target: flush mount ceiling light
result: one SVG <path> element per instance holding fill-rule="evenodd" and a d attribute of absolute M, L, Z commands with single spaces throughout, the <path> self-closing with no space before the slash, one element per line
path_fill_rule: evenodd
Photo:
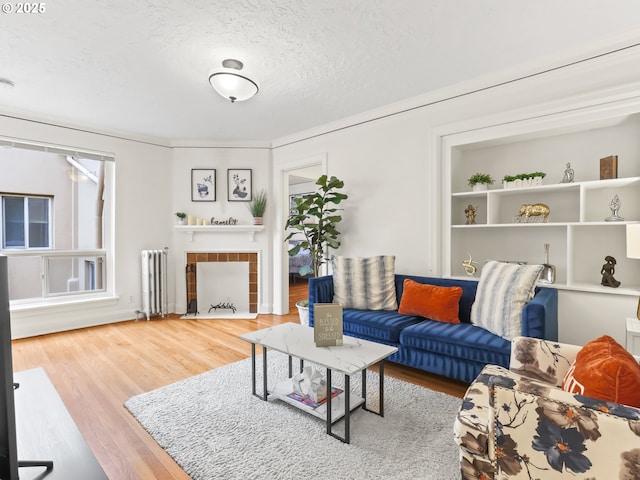
<path fill-rule="evenodd" d="M 233 103 L 237 101 L 244 101 L 249 99 L 255 95 L 258 91 L 258 87 L 256 83 L 247 77 L 237 73 L 244 67 L 241 61 L 233 59 L 225 59 L 222 63 L 225 70 L 216 72 L 210 75 L 209 81 L 216 92 Z"/>

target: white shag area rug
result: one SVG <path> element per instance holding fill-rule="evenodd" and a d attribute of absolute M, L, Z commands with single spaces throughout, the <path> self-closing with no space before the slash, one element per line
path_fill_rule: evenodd
<path fill-rule="evenodd" d="M 351 444 L 346 444 L 326 434 L 326 427 L 323 421 L 276 399 L 265 402 L 251 394 L 251 359 L 243 360 L 132 398 L 125 402 L 126 408 L 183 469 L 193 480 L 232 479 L 352 479 L 406 479 L 447 480 L 460 478 L 458 449 L 453 440 L 453 423 L 461 399 L 437 392 L 385 376 L 384 418 L 359 408 L 351 413 Z M 287 373 L 287 356 L 269 351 L 268 383 Z M 372 371 L 367 373 L 368 406 L 377 409 L 378 375 Z M 352 390 L 360 392 L 360 374 L 351 377 Z M 338 421 L 333 428 L 338 434 L 343 435 L 343 421 Z M 262 357 L 258 356 L 256 362 L 258 373 L 262 368 Z M 262 384 L 259 378 L 257 387 L 260 393 Z"/>

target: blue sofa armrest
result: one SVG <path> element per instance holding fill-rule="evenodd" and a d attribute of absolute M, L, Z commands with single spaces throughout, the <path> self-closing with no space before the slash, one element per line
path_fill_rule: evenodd
<path fill-rule="evenodd" d="M 308 283 L 309 287 L 309 325 L 314 326 L 313 305 L 315 303 L 332 303 L 334 295 L 333 284 L 333 277 L 330 275 L 327 276 L 317 277 L 310 278 Z"/>
<path fill-rule="evenodd" d="M 541 287 L 537 287 L 535 296 L 524 308 L 522 314 L 522 336 L 541 338 L 554 341 L 558 341 L 558 294 L 557 289 Z"/>

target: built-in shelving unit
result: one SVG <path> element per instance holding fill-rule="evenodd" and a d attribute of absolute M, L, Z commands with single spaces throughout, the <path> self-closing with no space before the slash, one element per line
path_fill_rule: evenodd
<path fill-rule="evenodd" d="M 556 281 L 552 286 L 562 289 L 617 294 L 636 295 L 640 294 L 640 261 L 626 258 L 626 224 L 640 223 L 640 114 L 624 108 L 618 116 L 612 111 L 586 111 L 582 118 L 567 118 L 564 123 L 556 121 L 556 127 L 545 130 L 538 124 L 524 122 L 520 125 L 487 129 L 486 134 L 476 131 L 470 134 L 453 135 L 443 141 L 445 226 L 444 239 L 444 272 L 447 276 L 467 278 L 462 262 L 470 256 L 480 265 L 488 259 L 534 263 L 544 263 L 544 243 L 550 243 L 550 262 L 556 266 Z M 541 170 L 547 174 L 541 186 L 505 189 L 499 183 L 503 176 Z M 533 216 L 528 223 L 519 222 L 517 216 L 522 204 L 548 204 L 550 213 L 546 223 Z M 607 254 L 617 259 L 615 278 L 623 283 L 619 288 L 601 286 L 601 270 Z M 489 173 L 498 181 L 487 191 L 473 192 L 467 184 L 467 179 L 476 172 Z M 618 178 L 599 180 L 599 161 L 609 155 L 619 155 Z M 619 214 L 625 221 L 605 221 L 611 215 L 610 204 L 616 194 L 622 203 Z M 575 182 L 560 183 L 567 163 L 575 170 Z M 465 210 L 471 204 L 476 210 L 475 224 L 468 225 Z"/>
<path fill-rule="evenodd" d="M 250 241 L 255 241 L 255 233 L 264 230 L 264 225 L 175 225 L 176 230 L 184 233 L 189 236 L 189 240 L 193 242 L 194 234 L 212 234 L 235 233 L 246 233 L 249 237 Z"/>

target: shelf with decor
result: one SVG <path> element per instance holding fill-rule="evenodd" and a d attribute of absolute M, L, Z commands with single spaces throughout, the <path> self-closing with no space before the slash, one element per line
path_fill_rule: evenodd
<path fill-rule="evenodd" d="M 176 231 L 182 232 L 189 236 L 189 240 L 192 241 L 196 233 L 200 234 L 207 233 L 205 234 L 226 233 L 246 233 L 251 241 L 255 241 L 255 234 L 265 229 L 264 225 L 176 225 L 175 227 Z"/>
<path fill-rule="evenodd" d="M 602 120 L 597 113 L 586 115 L 582 123 L 573 117 L 561 128 L 539 129 L 535 132 L 527 131 L 525 121 L 516 134 L 512 125 L 504 129 L 510 133 L 500 137 L 499 129 L 488 129 L 485 135 L 477 130 L 449 136 L 443 141 L 445 225 L 444 276 L 467 278 L 462 262 L 471 257 L 478 265 L 478 278 L 482 263 L 488 259 L 532 263 L 545 263 L 544 244 L 550 244 L 550 263 L 556 266 L 556 280 L 551 286 L 561 289 L 627 295 L 640 295 L 640 259 L 626 258 L 626 225 L 640 222 L 640 137 L 636 134 L 640 127 L 640 111 Z M 497 182 L 486 191 L 471 191 L 467 181 L 476 171 L 486 172 L 496 179 L 533 169 L 547 172 L 541 185 L 507 189 Z M 616 263 L 614 277 L 621 282 L 620 288 L 601 286 L 601 270 L 607 256 L 615 257 Z M 600 159 L 610 155 L 618 155 L 620 162 L 613 178 L 600 179 Z M 540 207 L 533 212 L 543 214 L 527 218 L 519 215 L 522 205 L 548 205 L 548 218 L 543 222 L 546 207 Z M 574 181 L 562 183 L 564 167 L 575 172 Z M 607 221 L 616 206 L 619 217 L 617 221 Z M 472 206 L 474 223 L 470 224 L 468 210 Z"/>

